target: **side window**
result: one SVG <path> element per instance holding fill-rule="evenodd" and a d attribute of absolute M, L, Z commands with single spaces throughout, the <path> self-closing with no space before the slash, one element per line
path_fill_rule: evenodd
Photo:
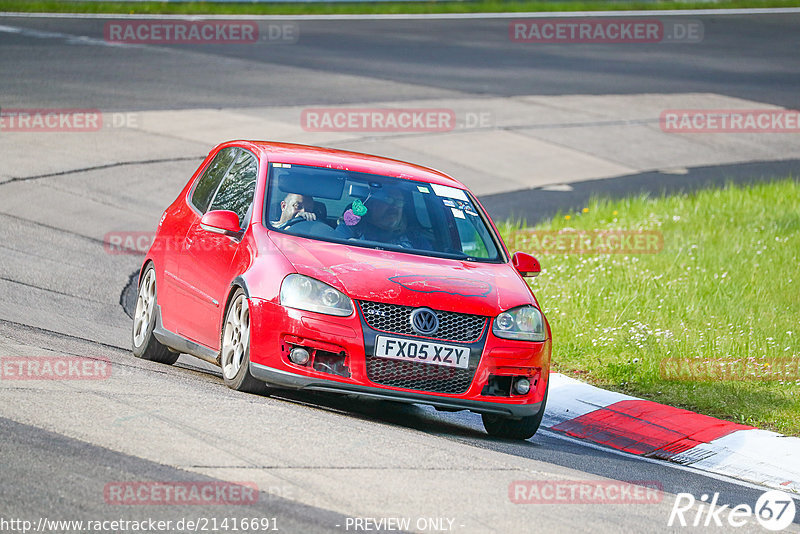
<path fill-rule="evenodd" d="M 484 258 L 488 258 L 489 255 L 484 241 L 478 233 L 475 227 L 467 221 L 463 219 L 455 219 L 457 228 L 461 242 L 461 247 L 463 252 L 473 257 Z"/>
<path fill-rule="evenodd" d="M 240 226 L 245 223 L 245 217 L 253 201 L 258 171 L 257 159 L 249 151 L 241 150 L 235 162 L 225 176 L 210 206 L 210 210 L 229 210 L 234 212 L 239 216 Z"/>
<path fill-rule="evenodd" d="M 233 147 L 229 147 L 220 151 L 211 162 L 195 187 L 191 200 L 193 205 L 202 213 L 206 212 L 213 197 L 218 188 L 220 183 L 236 157 L 237 148 Z"/>

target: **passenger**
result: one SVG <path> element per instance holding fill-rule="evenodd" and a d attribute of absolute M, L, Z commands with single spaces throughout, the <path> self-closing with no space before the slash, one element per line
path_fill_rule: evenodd
<path fill-rule="evenodd" d="M 347 214 L 339 223 L 336 230 L 338 235 L 347 239 L 357 239 L 395 245 L 403 247 L 427 250 L 432 249 L 430 241 L 421 234 L 422 228 L 410 225 L 407 220 L 405 212 L 405 197 L 402 191 L 398 189 L 380 190 L 371 194 L 364 203 L 366 207 L 366 213 L 360 220 L 356 221 L 352 218 L 353 213 Z"/>

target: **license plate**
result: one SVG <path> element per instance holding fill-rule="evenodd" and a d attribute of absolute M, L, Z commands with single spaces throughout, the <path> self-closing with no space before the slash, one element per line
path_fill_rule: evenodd
<path fill-rule="evenodd" d="M 424 341 L 403 339 L 383 336 L 378 336 L 376 341 L 375 352 L 376 357 L 418 362 L 460 368 L 468 368 L 470 351 L 469 347 L 455 346 Z"/>

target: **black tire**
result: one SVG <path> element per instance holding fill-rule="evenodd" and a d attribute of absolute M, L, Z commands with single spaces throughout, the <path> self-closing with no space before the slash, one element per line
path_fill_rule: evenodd
<path fill-rule="evenodd" d="M 500 438 L 525 440 L 531 438 L 538 430 L 544 415 L 549 389 L 549 382 L 539 411 L 536 415 L 524 417 L 516 419 L 493 414 L 482 414 L 482 419 L 484 427 L 489 435 Z"/>
<path fill-rule="evenodd" d="M 149 264 L 141 278 L 137 293 L 137 297 L 132 326 L 132 353 L 139 358 L 169 365 L 175 364 L 180 355 L 171 351 L 157 340 L 153 333 L 158 315 L 155 268 Z"/>
<path fill-rule="evenodd" d="M 230 299 L 222 325 L 220 336 L 220 364 L 222 371 L 224 383 L 232 389 L 243 392 L 261 394 L 266 393 L 266 385 L 252 376 L 249 370 L 250 358 L 250 333 L 249 308 L 244 291 L 240 287 Z M 242 327 L 246 321 L 246 332 Z"/>

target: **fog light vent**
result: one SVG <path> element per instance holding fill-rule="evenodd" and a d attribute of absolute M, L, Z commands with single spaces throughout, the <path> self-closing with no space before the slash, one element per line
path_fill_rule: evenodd
<path fill-rule="evenodd" d="M 298 365 L 305 365 L 309 362 L 310 358 L 310 354 L 305 348 L 301 347 L 296 347 L 291 350 L 289 355 L 289 359 L 294 363 Z"/>
<path fill-rule="evenodd" d="M 514 384 L 514 392 L 520 395 L 524 395 L 528 394 L 531 388 L 531 384 L 529 378 L 521 377 L 516 380 Z"/>

